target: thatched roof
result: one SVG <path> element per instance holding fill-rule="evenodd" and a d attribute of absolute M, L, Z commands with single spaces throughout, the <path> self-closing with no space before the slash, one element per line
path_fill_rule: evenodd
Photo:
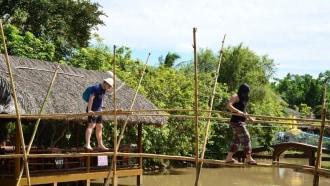
<path fill-rule="evenodd" d="M 11 69 L 15 85 L 20 114 L 38 114 L 46 95 L 55 71 L 58 64 L 51 62 L 9 56 Z M 50 114 L 86 113 L 86 108 L 87 104 L 82 98 L 82 94 L 86 87 L 97 83 L 101 83 L 103 79 L 114 76 L 111 72 L 104 72 L 89 70 L 85 70 L 68 66 L 61 65 L 46 106 L 43 113 Z M 4 55 L 0 55 L 0 113 L 15 114 L 15 105 L 10 86 L 10 80 L 6 60 Z M 116 84 L 117 90 L 116 95 L 117 109 L 122 110 L 129 111 L 135 94 L 135 91 L 118 78 L 116 78 Z M 166 118 L 157 116 L 130 116 L 128 124 L 138 124 L 136 123 L 163 125 L 166 122 Z M 138 95 L 132 110 L 151 110 L 158 108 L 149 100 L 142 95 Z M 106 95 L 103 102 L 106 110 L 113 110 L 113 88 Z M 112 121 L 114 116 L 103 116 L 105 121 Z M 125 121 L 127 116 L 118 116 L 118 121 Z M 153 112 L 153 114 L 164 114 L 160 112 Z M 87 116 L 79 119 L 87 120 Z"/>

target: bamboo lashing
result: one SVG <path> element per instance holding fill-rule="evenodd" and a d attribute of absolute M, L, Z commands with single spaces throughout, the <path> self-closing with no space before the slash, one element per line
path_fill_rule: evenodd
<path fill-rule="evenodd" d="M 2 38 L 2 42 L 4 50 L 6 61 L 8 71 L 11 84 L 10 83 L 12 91 L 14 100 L 15 108 L 17 119 L 16 130 L 18 127 L 18 132 L 20 136 L 20 141 L 23 147 L 25 147 L 25 143 L 23 133 L 21 121 L 17 99 L 16 91 L 12 73 L 11 68 L 10 62 L 6 46 L 5 38 L 3 28 L 1 18 L 0 21 L 0 29 Z M 15 164 L 14 173 L 15 178 L 17 178 L 19 174 L 20 160 L 19 159 L 15 159 Z M 26 160 L 24 164 L 26 168 L 26 173 L 28 180 L 28 184 L 29 186 L 31 185 L 30 180 L 30 176 L 27 162 Z M 19 141 L 19 139 L 17 139 L 16 144 L 16 153 L 18 153 L 20 149 Z M 24 159 L 27 159 L 26 151 L 25 148 L 22 148 L 24 156 Z"/>
<path fill-rule="evenodd" d="M 206 145 L 207 143 L 209 130 L 211 113 L 213 106 L 214 99 L 216 91 L 216 87 L 220 69 L 222 56 L 224 46 L 224 42 L 226 35 L 227 34 L 225 34 L 222 41 L 222 46 L 221 46 L 219 58 L 218 65 L 216 72 L 216 75 L 214 79 L 213 92 L 212 90 L 211 100 L 209 108 L 210 112 L 209 111 L 208 116 L 209 117 L 207 120 L 206 128 L 204 136 L 204 140 L 202 149 L 201 158 L 202 159 L 204 159 L 204 157 L 206 149 Z M 196 178 L 195 185 L 198 185 L 200 175 L 203 163 L 201 161 L 200 164 L 198 167 L 198 172 Z"/>

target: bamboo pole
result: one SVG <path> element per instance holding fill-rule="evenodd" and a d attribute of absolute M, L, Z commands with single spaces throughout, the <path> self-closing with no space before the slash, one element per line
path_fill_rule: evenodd
<path fill-rule="evenodd" d="M 136 100 L 137 95 L 141 85 L 145 70 L 147 66 L 149 60 L 150 54 L 151 53 L 149 53 L 145 64 L 139 81 L 137 89 L 136 88 L 135 94 L 133 98 L 132 103 L 129 110 L 132 110 Z M 115 152 L 118 152 L 119 147 L 125 131 L 128 121 L 129 116 L 127 116 L 127 117 L 122 128 L 120 135 L 118 139 L 117 147 L 115 148 Z M 112 167 L 116 162 L 112 161 L 111 167 L 110 167 L 108 175 L 106 179 L 108 180 L 109 176 L 110 176 Z M 106 181 L 104 185 L 108 184 L 107 183 L 107 181 Z"/>
<path fill-rule="evenodd" d="M 117 146 L 117 116 L 116 112 L 117 108 L 117 101 L 116 94 L 117 94 L 115 90 L 113 100 L 114 104 L 113 109 L 114 107 L 114 132 L 113 136 L 114 140 L 114 147 L 116 150 Z M 116 163 L 113 163 L 113 171 L 112 186 L 118 186 L 117 175 L 117 170 L 116 172 L 117 166 L 117 153 L 118 152 L 114 151 L 113 161 L 111 161 Z M 114 89 L 116 90 L 116 45 L 114 45 L 114 50 L 113 67 L 113 71 Z"/>
<path fill-rule="evenodd" d="M 51 82 L 48 89 L 47 93 L 45 97 L 41 108 L 39 112 L 40 115 L 44 110 L 45 107 L 48 100 L 48 98 L 51 92 L 52 87 L 54 83 L 58 72 L 60 68 L 60 65 L 58 65 L 54 72 L 54 74 Z M 40 121 L 40 117 L 36 122 L 32 136 L 28 145 L 27 151 L 27 155 L 29 155 L 30 150 L 36 134 Z M 19 173 L 19 178 L 17 180 L 16 185 L 19 185 L 23 172 L 23 166 L 21 166 L 20 175 Z M 25 160 L 28 164 L 28 159 L 26 159 Z"/>
<path fill-rule="evenodd" d="M 114 111 L 110 110 L 112 111 L 104 111 L 92 113 L 70 114 L 36 114 L 32 115 L 28 114 L 22 114 L 21 117 L 23 119 L 60 119 L 75 118 L 87 116 L 92 115 L 114 115 Z M 321 120 L 315 119 L 301 119 L 283 118 L 279 118 L 282 120 L 288 120 L 283 122 L 279 121 L 257 120 L 256 119 L 254 123 L 249 123 L 249 125 L 265 124 L 286 125 L 304 126 L 309 127 L 320 127 L 320 125 L 318 124 L 312 124 L 314 123 L 321 122 Z M 148 110 L 121 111 L 117 110 L 119 111 L 116 112 L 118 117 L 118 115 L 129 116 L 136 116 L 140 117 L 145 116 L 167 117 L 178 118 L 184 118 L 188 119 L 195 118 L 195 116 L 189 115 L 180 115 L 158 114 L 133 114 L 131 113 L 148 112 Z M 215 117 L 199 116 L 199 120 L 205 120 L 209 119 L 217 121 L 227 121 L 231 118 L 221 117 Z M 0 119 L 3 118 L 17 118 L 17 116 L 12 114 L 0 114 Z M 305 123 L 294 123 L 288 122 L 292 120 L 301 121 L 305 121 Z M 265 116 L 265 118 L 273 118 L 275 119 L 279 117 L 269 117 Z M 326 125 L 325 128 L 330 128 L 330 126 Z M 198 112 L 200 113 L 203 111 L 199 110 Z M 214 113 L 218 113 L 216 112 L 211 112 Z M 249 116 L 253 116 L 255 115 L 251 115 Z"/>
<path fill-rule="evenodd" d="M 143 152 L 142 145 L 142 139 L 143 133 L 142 135 L 143 124 L 139 123 L 137 127 L 137 134 L 138 139 L 137 143 L 138 147 L 138 152 L 141 153 Z M 143 179 L 142 175 L 138 175 L 136 181 L 136 185 L 142 185 Z M 140 169 L 143 169 L 143 158 L 141 157 L 139 157 L 137 161 L 138 165 Z"/>
<path fill-rule="evenodd" d="M 16 152 L 14 153 L 19 153 L 21 147 L 23 152 L 25 161 L 27 158 L 24 138 L 19 110 L 17 99 L 16 91 L 12 73 L 11 69 L 10 62 L 6 46 L 5 38 L 3 28 L 1 18 L 0 20 L 0 28 L 4 50 L 6 60 L 9 76 L 11 83 L 11 87 L 13 94 L 12 94 L 14 99 L 15 109 L 15 110 L 17 118 L 16 130 L 18 127 L 19 138 L 20 136 L 20 141 L 21 145 L 20 146 L 18 141 L 16 141 Z M 20 161 L 19 159 L 15 159 L 14 177 L 17 178 L 19 175 L 19 167 Z M 30 175 L 28 165 L 26 160 L 24 164 L 26 168 L 26 172 L 27 180 L 29 186 L 31 185 L 30 180 Z M 18 136 L 16 132 L 16 137 Z"/>
<path fill-rule="evenodd" d="M 64 114 L 66 113 L 58 114 L 22 114 L 20 115 L 22 119 L 58 119 L 62 118 L 64 119 L 71 118 L 75 118 L 94 115 L 114 115 L 114 111 L 112 110 L 107 110 L 109 111 L 105 111 L 90 113 L 82 113 Z M 171 117 L 181 117 L 185 118 L 187 117 L 191 117 L 192 116 L 185 115 L 181 115 L 159 114 L 132 114 L 134 113 L 145 112 L 143 113 L 150 112 L 186 112 L 192 112 L 195 110 L 187 109 L 156 109 L 152 110 L 129 110 L 131 111 L 117 110 L 116 113 L 118 115 L 143 116 L 148 116 Z M 323 121 L 319 119 L 290 118 L 271 116 L 259 115 L 249 114 L 251 117 L 269 119 L 277 120 L 296 121 L 312 123 L 312 122 L 319 123 Z M 17 116 L 13 114 L 2 114 L 1 113 L 0 118 L 16 118 Z M 232 113 L 224 111 L 215 111 L 215 110 L 210 113 L 219 114 L 228 114 L 235 115 L 235 113 Z M 211 112 L 208 110 L 198 110 L 199 113 L 207 112 L 205 113 Z M 258 122 L 265 123 L 268 121 L 264 120 L 255 120 Z M 208 117 L 202 116 L 198 116 L 201 118 L 205 119 Z M 330 121 L 325 119 L 325 123 L 330 123 Z M 295 122 L 290 124 L 295 125 Z M 211 119 L 217 120 L 219 120 L 215 118 Z M 288 122 L 282 122 L 285 124 Z M 329 126 L 324 126 L 327 127 Z"/>
<path fill-rule="evenodd" d="M 53 114 L 31 115 L 21 115 L 21 118 L 30 119 L 40 119 L 38 118 L 46 119 L 73 118 L 73 117 L 77 118 L 79 116 L 95 115 L 97 113 L 100 115 L 113 115 L 113 111 L 101 111 L 103 112 L 99 112 L 88 114 L 87 113 L 81 114 Z M 285 122 L 277 121 L 259 120 L 255 120 L 255 122 L 253 123 L 249 123 L 249 125 L 265 124 L 284 125 L 306 126 L 307 127 L 320 127 L 320 125 L 318 124 L 312 124 L 320 120 L 311 120 L 305 123 L 292 123 L 287 121 Z M 121 112 L 117 112 L 120 113 L 116 115 L 125 115 L 142 117 L 143 116 L 153 116 L 162 117 L 181 118 L 192 119 L 196 116 L 180 115 L 156 114 L 129 114 L 133 112 L 130 112 L 123 111 Z M 231 118 L 211 117 L 203 116 L 199 116 L 199 120 L 201 121 L 209 119 L 216 121 L 227 121 Z M 16 116 L 12 115 L 7 115 L 7 114 L 4 116 L 0 115 L 0 118 L 16 118 Z M 330 128 L 330 126 L 323 126 L 326 128 Z M 138 112 L 142 112 L 144 111 L 140 111 Z"/>
<path fill-rule="evenodd" d="M 326 111 L 327 110 L 325 106 L 326 98 L 326 85 L 324 85 L 323 97 L 322 108 L 322 121 L 320 130 L 319 143 L 318 142 L 317 156 L 315 166 L 315 168 L 313 180 L 313 186 L 318 186 L 319 184 L 319 177 L 318 170 L 321 166 L 322 150 L 322 144 L 325 125 Z"/>
<path fill-rule="evenodd" d="M 50 72 L 54 72 L 51 70 L 46 69 L 42 69 L 27 67 L 23 67 L 19 66 L 15 68 L 18 69 L 25 69 L 34 70 L 41 71 Z M 58 72 L 58 74 L 68 75 L 69 76 L 82 77 L 82 78 L 86 76 L 84 76 L 70 73 Z"/>
<path fill-rule="evenodd" d="M 274 119 L 282 120 L 299 121 L 307 121 L 321 122 L 321 119 L 313 119 L 295 118 L 282 117 L 274 116 L 269 116 L 263 115 L 249 114 L 249 116 L 252 116 L 256 118 Z M 134 113 L 137 112 L 155 112 L 159 111 L 168 112 L 194 112 L 194 109 L 153 109 L 149 110 L 131 110 L 130 112 Z M 231 115 L 236 114 L 227 111 L 223 111 L 211 110 L 213 111 L 207 110 L 198 110 L 199 113 L 206 112 L 204 113 L 212 112 L 210 113 L 225 114 Z M 330 120 L 327 120 L 325 121 L 330 122 Z"/>
<path fill-rule="evenodd" d="M 259 120 L 255 120 L 255 122 L 251 123 L 247 123 L 250 125 L 267 124 L 284 125 L 288 125 L 305 126 L 315 127 L 319 127 L 321 126 L 316 124 L 300 123 L 283 122 L 273 121 Z M 161 115 L 139 114 L 133 114 L 130 116 L 159 116 L 175 118 L 182 118 L 191 119 L 195 118 L 195 116 L 179 115 Z M 209 119 L 217 121 L 228 121 L 231 119 L 229 118 L 223 118 L 213 117 L 199 116 L 199 120 L 201 121 Z M 325 126 L 325 128 L 330 128 L 330 126 Z M 233 114 L 234 116 L 234 113 Z"/>
<path fill-rule="evenodd" d="M 136 100 L 136 98 L 138 94 L 139 89 L 140 89 L 144 74 L 149 60 L 150 54 L 150 52 L 148 56 L 143 70 L 139 81 L 138 86 L 135 92 L 135 94 L 133 98 L 132 103 L 130 107 L 129 111 L 132 110 Z M 129 116 L 128 115 L 125 121 L 119 137 L 118 140 L 118 145 L 116 149 L 117 152 L 118 150 L 118 148 L 123 137 L 123 135 L 125 131 L 128 121 Z"/>
<path fill-rule="evenodd" d="M 193 40 L 194 58 L 194 77 L 195 99 L 195 106 L 194 110 L 195 114 L 194 116 L 195 120 L 195 157 L 196 173 L 196 177 L 198 176 L 199 162 L 198 163 L 199 155 L 199 142 L 198 123 L 198 76 L 197 63 L 196 40 L 196 36 L 197 28 L 193 28 Z M 197 186 L 196 183 L 195 185 Z"/>
<path fill-rule="evenodd" d="M 98 115 L 114 115 L 115 113 L 113 110 L 110 110 L 106 111 L 102 111 L 91 113 L 86 113 L 68 114 L 64 113 L 54 114 L 22 114 L 21 117 L 23 119 L 66 119 L 82 117 Z M 2 114 L 1 113 L 0 118 L 16 118 L 16 115 L 12 114 Z M 130 115 L 133 113 L 126 111 L 118 110 L 116 113 L 118 115 Z"/>
<path fill-rule="evenodd" d="M 223 52 L 224 42 L 226 35 L 227 34 L 225 34 L 222 41 L 222 44 L 220 52 L 218 65 L 215 78 L 214 81 L 213 89 L 211 97 L 211 100 L 209 108 L 210 112 L 208 114 L 209 119 L 211 117 L 211 113 L 213 106 L 214 99 L 216 91 L 216 87 L 219 74 L 221 63 L 222 56 Z M 208 138 L 210 121 L 212 120 L 208 119 L 207 118 L 207 123 L 205 128 L 206 128 L 204 136 L 204 141 L 202 149 L 201 158 L 202 159 L 204 159 L 205 152 L 206 150 L 206 146 Z M 195 185 L 198 185 L 200 175 L 203 163 L 201 161 L 200 164 L 198 167 L 198 172 L 196 178 Z"/>

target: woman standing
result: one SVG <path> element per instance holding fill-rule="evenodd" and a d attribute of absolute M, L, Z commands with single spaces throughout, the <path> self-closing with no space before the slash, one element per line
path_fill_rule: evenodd
<path fill-rule="evenodd" d="M 245 123 L 246 119 L 248 119 L 252 122 L 254 122 L 254 119 L 250 117 L 246 111 L 249 99 L 250 88 L 248 84 L 245 83 L 240 86 L 237 94 L 233 94 L 228 102 L 227 107 L 230 111 L 234 113 L 231 118 L 230 122 L 233 132 L 233 138 L 230 145 L 226 160 L 227 163 L 236 163 L 237 161 L 232 158 L 233 154 L 238 151 L 239 146 L 241 145 L 243 151 L 246 155 L 246 163 L 250 164 L 255 165 L 257 164 L 255 160 L 251 157 L 252 149 L 250 135 L 246 128 Z"/>

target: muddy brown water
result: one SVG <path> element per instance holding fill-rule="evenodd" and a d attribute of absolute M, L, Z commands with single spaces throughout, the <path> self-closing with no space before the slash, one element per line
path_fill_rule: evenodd
<path fill-rule="evenodd" d="M 252 167 L 233 167 L 211 168 L 202 168 L 199 180 L 199 186 L 251 186 L 313 186 L 313 175 L 294 171 L 293 169 L 264 167 L 250 166 Z M 179 169 L 173 169 L 161 174 L 149 175 L 143 175 L 142 182 L 144 186 L 194 186 L 196 177 L 196 168 L 181 168 Z M 133 177 L 118 178 L 118 186 L 136 186 L 136 177 L 132 176 Z M 279 162 L 303 165 L 308 165 L 308 159 L 299 159 L 285 158 Z M 330 186 L 330 178 L 320 177 L 319 182 L 319 186 Z M 98 186 L 103 185 L 101 180 L 94 180 L 92 186 Z M 271 164 L 270 160 L 258 160 L 258 162 Z M 324 163 L 330 164 L 330 162 L 326 162 Z"/>

